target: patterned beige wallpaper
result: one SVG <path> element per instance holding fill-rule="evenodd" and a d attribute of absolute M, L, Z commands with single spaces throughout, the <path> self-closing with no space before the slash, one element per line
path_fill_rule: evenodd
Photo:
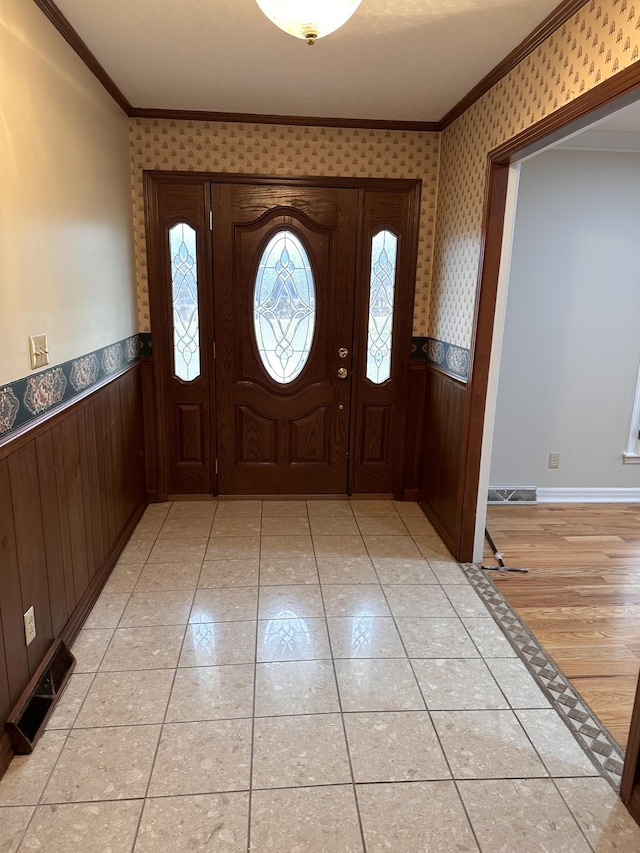
<path fill-rule="evenodd" d="M 439 194 L 436 229 L 436 243 L 428 331 L 429 336 L 463 347 L 470 347 L 476 289 L 479 269 L 481 228 L 488 152 L 558 108 L 638 60 L 640 40 L 640 5 L 626 0 L 589 0 L 581 10 L 495 86 L 442 134 Z"/>
<path fill-rule="evenodd" d="M 150 327 L 144 217 L 143 169 L 166 169 L 242 173 L 259 175 L 403 178 L 422 178 L 423 184 L 414 323 L 414 335 L 427 335 L 435 229 L 439 158 L 439 134 L 433 133 L 199 122 L 134 119 L 130 131 L 139 324 L 140 331 L 148 331 Z"/>

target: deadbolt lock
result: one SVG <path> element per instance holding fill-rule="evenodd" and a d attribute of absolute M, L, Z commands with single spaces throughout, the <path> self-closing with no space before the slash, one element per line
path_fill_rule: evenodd
<path fill-rule="evenodd" d="M 338 371 L 338 377 L 343 380 L 347 378 L 348 374 L 348 372 L 346 368 L 339 368 Z"/>
<path fill-rule="evenodd" d="M 339 357 L 343 359 L 347 357 L 348 355 L 348 351 L 346 348 L 342 347 L 338 350 L 338 353 Z"/>

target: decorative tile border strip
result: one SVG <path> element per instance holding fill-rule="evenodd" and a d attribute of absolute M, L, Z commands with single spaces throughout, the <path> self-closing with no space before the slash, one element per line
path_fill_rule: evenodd
<path fill-rule="evenodd" d="M 488 493 L 488 503 L 522 503 L 533 504 L 537 503 L 537 487 L 507 487 L 505 488 L 489 488 Z"/>
<path fill-rule="evenodd" d="M 601 774 L 612 786 L 614 790 L 619 791 L 624 759 L 624 753 L 598 718 L 554 661 L 541 646 L 484 571 L 474 564 L 462 564 L 463 569 L 495 620 L 504 632 L 518 655 Z"/>
<path fill-rule="evenodd" d="M 470 350 L 428 337 L 412 337 L 412 360 L 427 361 L 438 366 L 443 371 L 458 379 L 467 381 L 469 372 L 470 356 Z"/>
<path fill-rule="evenodd" d="M 15 381 L 0 388 L 0 439 L 4 439 L 33 420 L 80 395 L 110 376 L 115 374 L 139 358 L 141 353 L 141 338 L 138 334 L 64 363 Z"/>

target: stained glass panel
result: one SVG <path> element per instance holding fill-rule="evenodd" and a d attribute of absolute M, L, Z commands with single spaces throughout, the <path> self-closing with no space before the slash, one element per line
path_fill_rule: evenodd
<path fill-rule="evenodd" d="M 391 377 L 391 360 L 397 249 L 398 238 L 391 231 L 383 230 L 375 235 L 372 240 L 369 311 L 366 378 L 375 384 L 381 384 Z"/>
<path fill-rule="evenodd" d="M 200 346 L 196 246 L 196 231 L 186 223 L 179 223 L 169 230 L 169 243 L 171 263 L 174 346 L 174 371 L 176 376 L 185 381 L 192 381 L 200 375 Z"/>
<path fill-rule="evenodd" d="M 272 379 L 281 384 L 289 384 L 301 373 L 308 359 L 314 334 L 316 306 L 314 278 L 308 255 L 299 238 L 290 230 L 282 230 L 275 234 L 268 243 L 261 257 L 256 278 L 254 293 L 254 325 L 258 349 L 264 368 Z"/>

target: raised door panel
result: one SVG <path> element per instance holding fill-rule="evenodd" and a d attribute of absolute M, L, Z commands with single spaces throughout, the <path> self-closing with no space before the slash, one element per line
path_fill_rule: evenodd
<path fill-rule="evenodd" d="M 316 408 L 313 412 L 291 420 L 289 425 L 290 433 L 290 447 L 289 462 L 293 465 L 323 465 L 329 467 L 331 460 L 331 435 L 330 406 L 323 405 Z"/>
<path fill-rule="evenodd" d="M 236 413 L 236 439 L 237 465 L 277 465 L 278 432 L 278 420 L 272 417 L 264 416 L 247 405 L 237 405 L 235 409 Z"/>
<path fill-rule="evenodd" d="M 390 436 L 389 432 L 390 412 L 391 407 L 387 405 L 368 405 L 363 407 L 363 421 L 361 458 L 363 463 L 369 465 L 388 465 L 390 453 Z"/>
<path fill-rule="evenodd" d="M 177 466 L 189 466 L 195 464 L 202 464 L 204 460 L 203 425 L 203 405 L 199 403 L 186 404 L 182 403 L 175 403 L 177 450 Z"/>

